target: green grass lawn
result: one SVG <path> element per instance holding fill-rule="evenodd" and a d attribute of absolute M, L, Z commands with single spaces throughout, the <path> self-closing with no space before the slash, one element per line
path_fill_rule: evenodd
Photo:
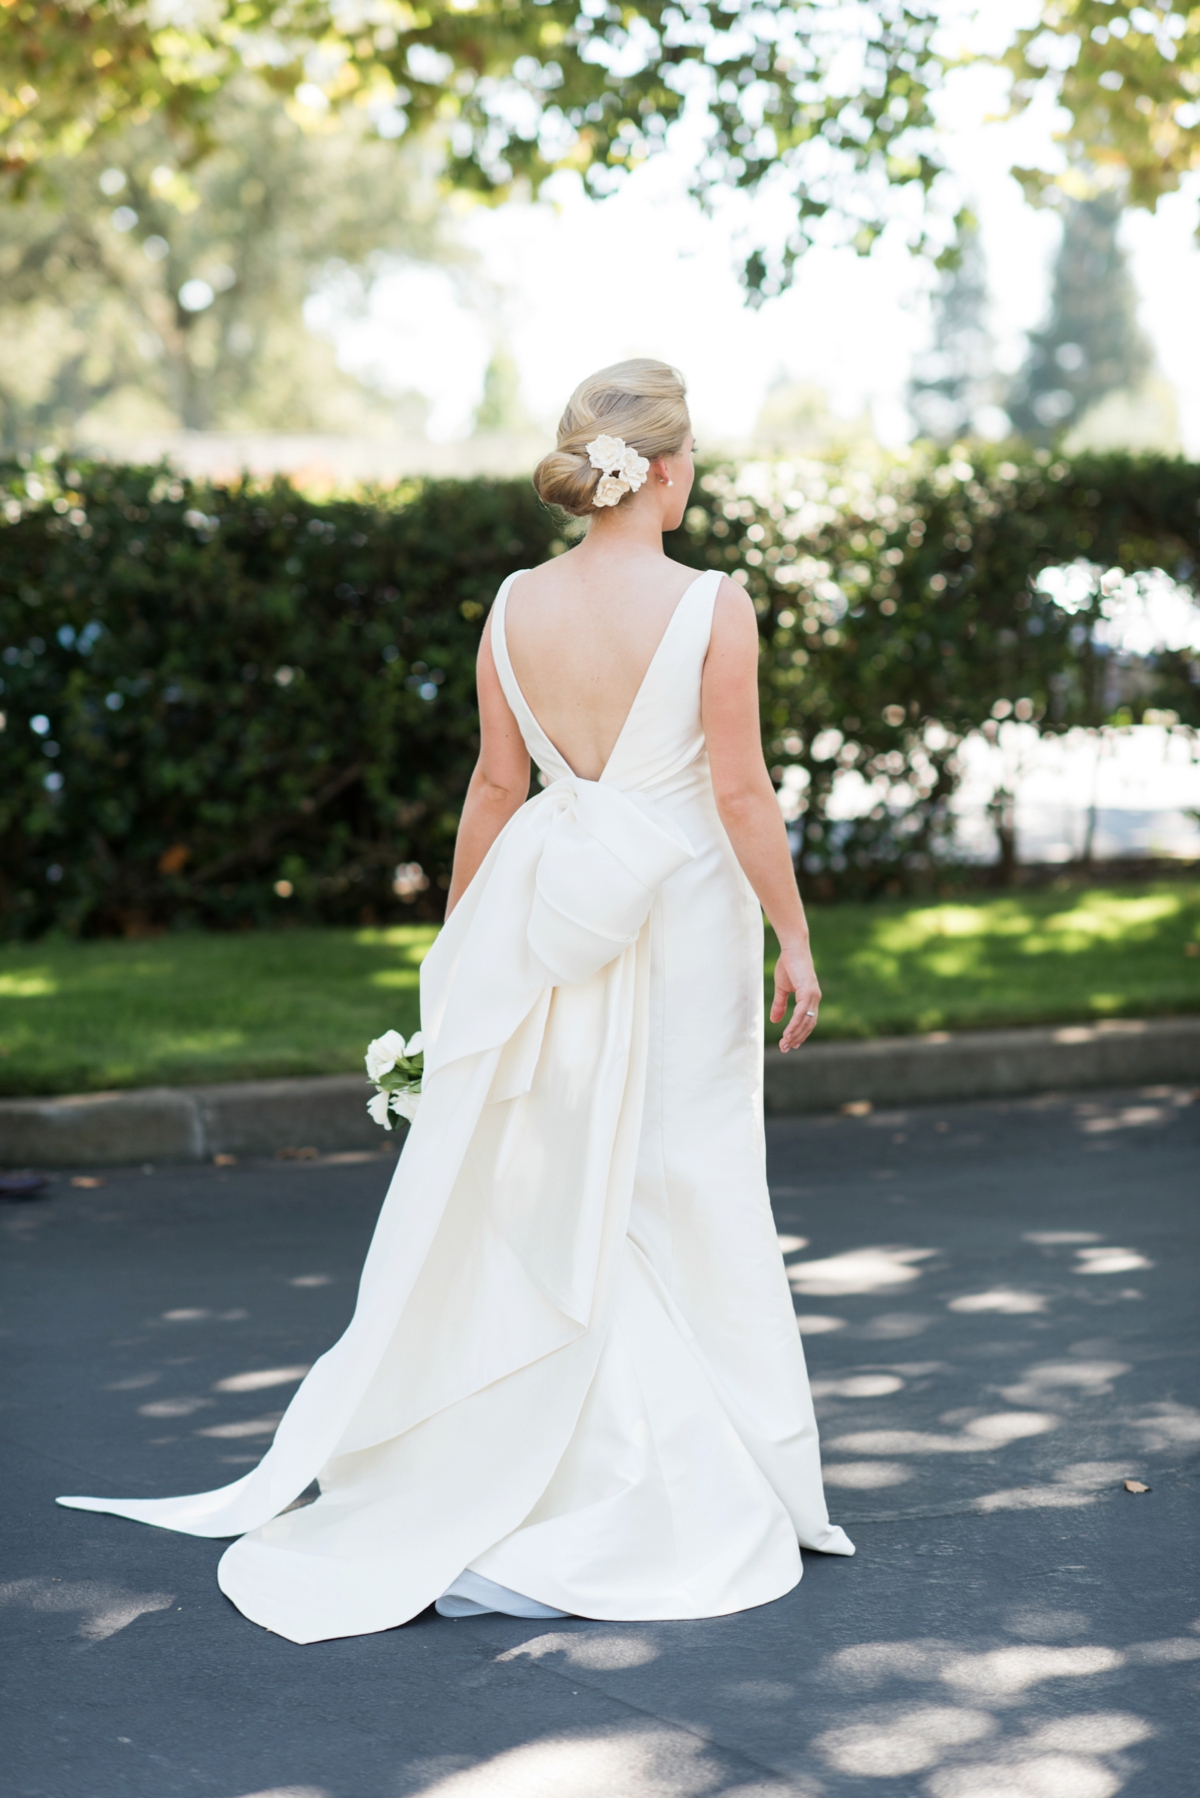
<path fill-rule="evenodd" d="M 238 933 L 181 933 L 132 941 L 51 939 L 0 949 L 0 1091 L 10 1094 L 76 1091 L 154 1084 L 182 1084 L 362 1070 L 366 1042 L 392 1026 L 406 1034 L 417 1027 L 419 963 L 437 933 L 435 926 L 404 926 L 388 929 L 303 929 Z"/>
<path fill-rule="evenodd" d="M 1200 1011 L 1200 883 L 1179 881 L 1154 885 L 1031 891 L 996 897 L 914 905 L 904 901 L 814 908 L 810 917 L 815 956 L 823 990 L 819 1035 L 849 1038 L 1019 1024 L 1086 1021 L 1112 1017 L 1166 1015 Z"/>
<path fill-rule="evenodd" d="M 49 940 L 0 948 L 0 1093 L 45 1093 L 360 1070 L 366 1042 L 391 1026 L 407 1034 L 418 1022 L 418 968 L 436 930 L 416 925 L 377 929 L 171 935 L 129 942 Z M 1200 1011 L 1200 956 L 1186 951 L 1200 940 L 1200 882 L 1173 882 L 1150 886 L 1042 891 L 948 903 L 893 902 L 813 908 L 812 931 L 825 996 L 818 1036 L 828 1039 L 1000 1025 Z"/>

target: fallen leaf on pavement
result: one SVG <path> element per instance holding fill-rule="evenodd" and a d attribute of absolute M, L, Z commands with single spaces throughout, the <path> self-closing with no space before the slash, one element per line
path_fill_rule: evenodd
<path fill-rule="evenodd" d="M 71 1182 L 72 1187 L 90 1189 L 106 1186 L 105 1178 L 94 1176 L 73 1176 Z"/>
<path fill-rule="evenodd" d="M 1140 1494 L 1150 1492 L 1153 1488 L 1137 1480 L 1126 1480 L 1124 1483 L 1124 1489 L 1128 1492 L 1134 1494 Z"/>
<path fill-rule="evenodd" d="M 854 1117 L 860 1117 L 868 1115 L 873 1111 L 873 1105 L 871 1101 L 863 1099 L 843 1103 L 840 1108 L 842 1115 Z"/>
<path fill-rule="evenodd" d="M 238 1157 L 231 1154 L 218 1153 L 213 1156 L 213 1164 L 218 1167 L 227 1167 L 237 1165 Z"/>

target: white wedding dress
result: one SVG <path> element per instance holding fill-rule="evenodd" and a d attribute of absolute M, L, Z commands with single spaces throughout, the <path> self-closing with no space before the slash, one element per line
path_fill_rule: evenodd
<path fill-rule="evenodd" d="M 194 1496 L 146 1501 L 69 1497 L 58 1502 L 205 1537 L 238 1537 L 220 1560 L 219 1585 L 247 1617 L 298 1643 L 392 1628 L 439 1600 L 449 1615 L 488 1608 L 617 1620 L 688 1619 L 728 1613 L 779 1598 L 801 1578 L 799 1546 L 844 1555 L 854 1548 L 827 1515 L 806 1369 L 768 1201 L 762 1115 L 762 920 L 716 812 L 700 718 L 700 687 L 719 575 L 709 572 L 691 584 L 671 618 L 600 780 L 577 778 L 537 724 L 514 677 L 505 642 L 506 581 L 493 608 L 493 654 L 507 699 L 546 785 L 506 826 L 422 966 L 421 997 L 426 1053 L 424 1092 L 368 1252 L 353 1321 L 302 1382 L 262 1463 L 228 1487 Z M 321 1496 L 288 1511 L 315 1477 Z"/>

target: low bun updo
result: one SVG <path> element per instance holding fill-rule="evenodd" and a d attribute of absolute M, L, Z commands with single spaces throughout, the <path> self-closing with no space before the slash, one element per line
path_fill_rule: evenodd
<path fill-rule="evenodd" d="M 649 461 L 680 451 L 691 427 L 686 402 L 686 386 L 680 373 L 669 365 L 651 358 L 634 358 L 605 368 L 585 379 L 573 392 L 558 426 L 557 447 L 540 461 L 533 474 L 533 485 L 542 501 L 581 518 L 595 511 L 595 493 L 603 473 L 591 466 L 586 446 L 600 434 L 621 437 L 629 448 Z"/>

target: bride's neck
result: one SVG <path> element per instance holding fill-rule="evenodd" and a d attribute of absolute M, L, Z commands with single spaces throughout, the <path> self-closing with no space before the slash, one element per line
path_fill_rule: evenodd
<path fill-rule="evenodd" d="M 663 555 L 663 517 L 657 494 L 651 490 L 639 494 L 634 504 L 627 499 L 615 508 L 594 513 L 590 518 L 587 532 L 579 548 L 587 553 L 587 558 L 652 554 Z"/>

